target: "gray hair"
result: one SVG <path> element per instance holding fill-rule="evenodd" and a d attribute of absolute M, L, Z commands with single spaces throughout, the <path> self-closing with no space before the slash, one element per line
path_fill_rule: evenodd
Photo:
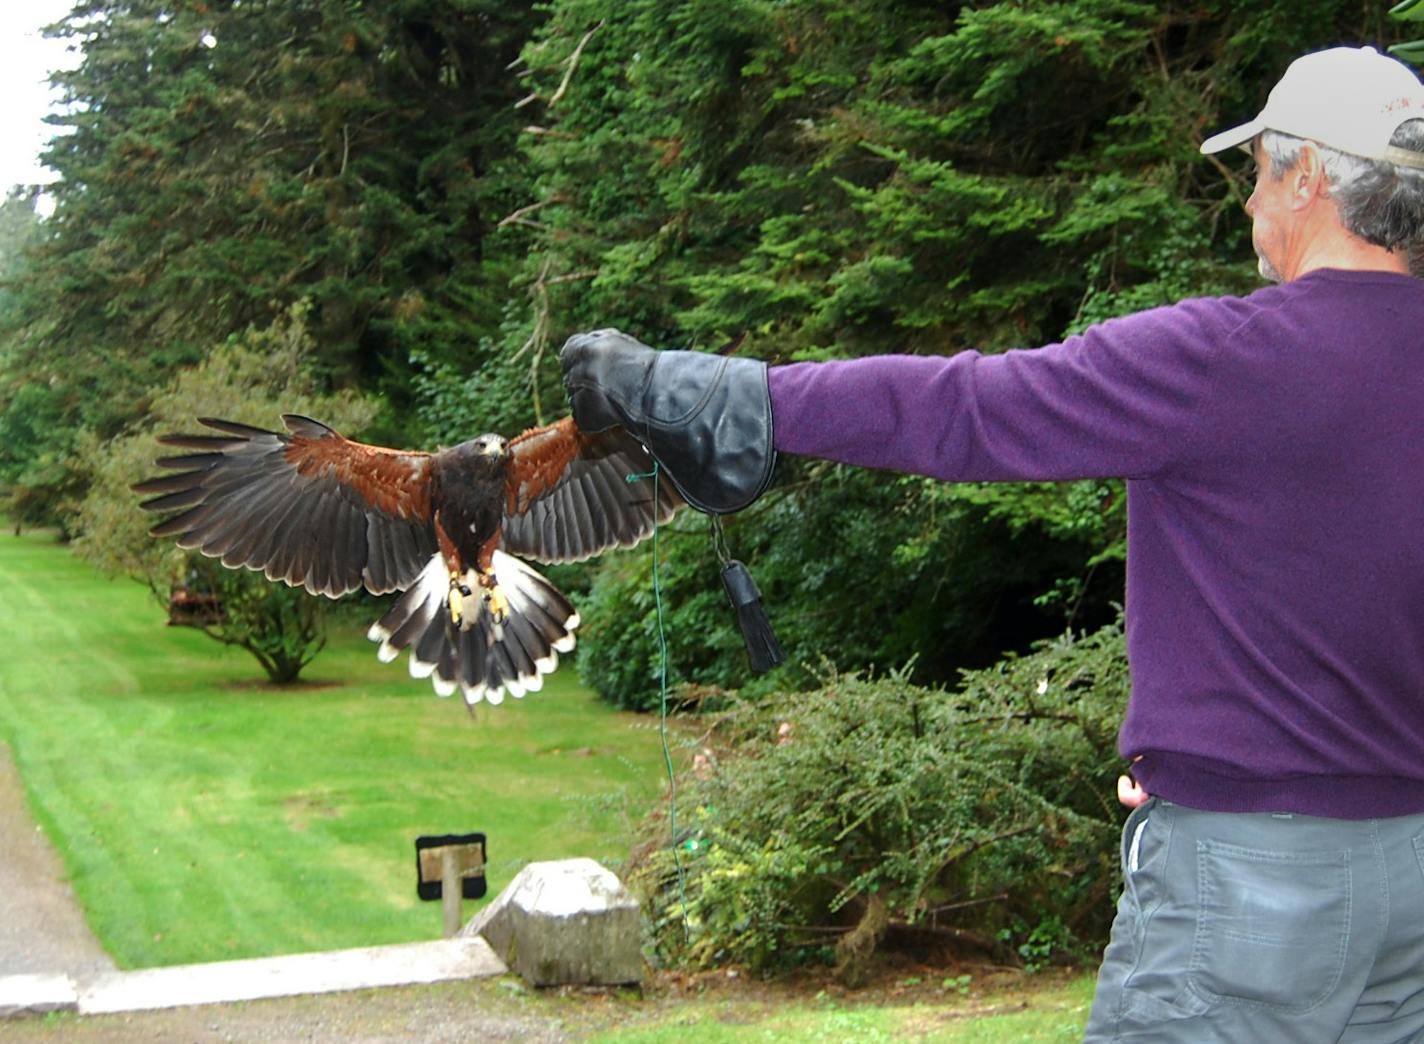
<path fill-rule="evenodd" d="M 1335 201 L 1344 228 L 1371 243 L 1391 250 L 1424 244 L 1424 171 L 1360 157 L 1316 143 L 1322 158 L 1330 194 Z M 1262 150 L 1269 160 L 1269 173 L 1278 179 L 1295 167 L 1304 139 L 1269 130 L 1261 133 Z M 1424 153 L 1424 117 L 1403 122 L 1390 140 L 1392 145 Z"/>

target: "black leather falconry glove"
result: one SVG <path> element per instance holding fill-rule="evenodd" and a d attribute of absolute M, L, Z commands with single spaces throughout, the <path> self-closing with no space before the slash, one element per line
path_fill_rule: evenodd
<path fill-rule="evenodd" d="M 714 529 L 720 526 L 716 516 L 741 510 L 758 497 L 770 482 L 775 460 L 766 363 L 690 351 L 657 351 L 611 328 L 572 336 L 559 354 L 575 423 L 585 432 L 596 432 L 621 424 L 642 441 L 689 505 L 713 516 Z M 761 605 L 759 591 L 744 564 L 723 557 L 722 581 L 743 633 L 751 669 L 762 673 L 784 661 L 784 654 Z"/>
<path fill-rule="evenodd" d="M 614 329 L 573 335 L 559 353 L 575 423 L 585 432 L 597 432 L 621 424 L 644 443 L 689 505 L 709 514 L 728 514 L 748 506 L 769 484 L 775 459 L 766 363 L 693 351 L 657 351 Z"/>

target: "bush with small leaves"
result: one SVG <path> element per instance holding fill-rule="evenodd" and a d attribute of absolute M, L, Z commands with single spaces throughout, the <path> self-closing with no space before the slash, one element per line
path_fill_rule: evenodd
<path fill-rule="evenodd" d="M 713 723 L 678 786 L 679 835 L 670 847 L 665 816 L 653 817 L 633 876 L 652 909 L 658 953 L 667 961 L 701 966 L 731 961 L 769 969 L 810 961 L 834 961 L 853 980 L 893 930 L 951 939 L 1034 965 L 1096 949 L 1105 939 L 1118 883 L 1115 839 L 1122 816 L 1113 796 L 1120 765 L 1113 742 L 1129 689 L 1121 624 L 1084 635 L 1067 635 L 985 670 L 966 672 L 954 692 L 921 688 L 906 682 L 905 674 L 828 676 L 818 689 L 736 704 Z"/>

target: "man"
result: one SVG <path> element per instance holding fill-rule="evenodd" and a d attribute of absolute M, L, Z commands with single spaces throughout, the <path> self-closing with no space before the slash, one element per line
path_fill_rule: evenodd
<path fill-rule="evenodd" d="M 1124 888 L 1088 1026 L 1088 1040 L 1279 1042 L 1424 1039 L 1424 284 L 1408 276 L 1410 251 L 1424 242 L 1424 89 L 1411 69 L 1370 49 L 1332 48 L 1294 61 L 1255 120 L 1207 140 L 1203 152 L 1249 147 L 1258 168 L 1247 210 L 1262 274 L 1276 283 L 1244 298 L 1196 299 L 1107 322 L 1055 346 L 994 356 L 890 357 L 777 367 L 686 352 L 655 352 L 612 330 L 572 337 L 562 353 L 575 420 L 588 429 L 623 423 L 641 437 L 691 503 L 708 511 L 738 510 L 765 489 L 776 450 L 957 480 L 1059 480 L 1118 475 L 1128 486 L 1127 638 L 1134 686 L 1119 742 L 1137 783 L 1125 785 Z"/>

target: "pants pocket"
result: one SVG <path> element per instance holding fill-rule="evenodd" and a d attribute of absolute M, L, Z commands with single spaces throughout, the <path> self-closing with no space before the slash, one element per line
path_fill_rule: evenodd
<path fill-rule="evenodd" d="M 1351 921 L 1351 872 L 1347 851 L 1297 852 L 1264 851 L 1201 840 L 1197 846 L 1198 898 L 1197 928 L 1188 980 L 1192 990 L 1210 1001 L 1266 1006 L 1290 1014 L 1304 1014 L 1325 1001 L 1338 985 L 1344 968 Z"/>

